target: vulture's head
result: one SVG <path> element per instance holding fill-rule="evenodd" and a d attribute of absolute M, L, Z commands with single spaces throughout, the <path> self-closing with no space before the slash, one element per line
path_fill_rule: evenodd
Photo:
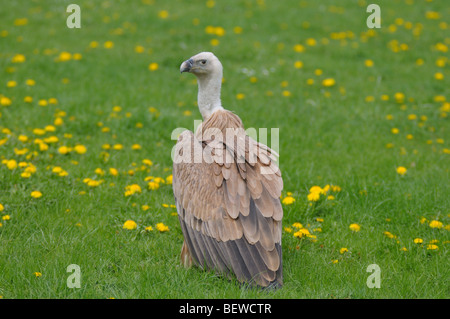
<path fill-rule="evenodd" d="M 192 73 L 198 77 L 202 77 L 210 75 L 218 75 L 221 79 L 222 73 L 222 65 L 218 58 L 214 54 L 210 52 L 202 52 L 181 63 L 180 70 L 181 73 L 186 72 Z"/>

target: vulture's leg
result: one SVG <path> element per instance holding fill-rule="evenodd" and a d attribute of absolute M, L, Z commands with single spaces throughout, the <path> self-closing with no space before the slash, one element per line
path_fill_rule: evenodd
<path fill-rule="evenodd" d="M 181 261 L 182 263 L 185 268 L 189 268 L 191 267 L 193 263 L 191 255 L 188 247 L 185 241 L 183 241 L 183 245 L 181 251 Z"/>

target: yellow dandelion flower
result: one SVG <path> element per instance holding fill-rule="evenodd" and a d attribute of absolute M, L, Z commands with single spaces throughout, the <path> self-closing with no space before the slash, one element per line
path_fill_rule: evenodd
<path fill-rule="evenodd" d="M 158 17 L 162 19 L 165 19 L 169 17 L 169 12 L 166 10 L 162 10 L 158 12 Z"/>
<path fill-rule="evenodd" d="M 443 227 L 443 223 L 439 221 L 435 220 L 432 220 L 431 222 L 430 220 L 429 227 L 434 228 L 442 229 L 441 228 Z"/>
<path fill-rule="evenodd" d="M 308 229 L 304 228 L 300 228 L 298 232 L 300 232 L 302 235 L 309 236 L 311 235 Z M 295 237 L 295 234 L 294 235 Z"/>
<path fill-rule="evenodd" d="M 295 52 L 300 52 L 298 53 L 304 52 L 305 48 L 304 46 L 300 44 L 296 44 L 293 49 L 294 49 Z"/>
<path fill-rule="evenodd" d="M 320 199 L 320 193 L 316 192 L 312 192 L 314 193 L 309 193 L 307 196 L 308 201 L 316 202 L 317 201 Z"/>
<path fill-rule="evenodd" d="M 142 162 L 144 165 L 151 166 L 153 165 L 153 162 L 152 161 L 148 159 L 144 159 L 143 161 L 142 159 Z"/>
<path fill-rule="evenodd" d="M 156 225 L 156 229 L 161 232 L 164 232 L 169 231 L 169 227 L 165 225 L 161 222 L 162 223 L 157 223 Z"/>
<path fill-rule="evenodd" d="M 39 191 L 35 191 L 31 192 L 31 197 L 36 198 L 36 199 L 42 197 L 43 194 Z"/>
<path fill-rule="evenodd" d="M 241 93 L 239 93 L 236 95 L 236 99 L 241 100 L 245 98 L 245 94 Z"/>
<path fill-rule="evenodd" d="M 399 103 L 403 103 L 403 102 L 405 98 L 405 97 L 404 93 L 400 92 L 396 92 L 394 95 L 394 99 Z"/>
<path fill-rule="evenodd" d="M 165 183 L 165 180 L 163 178 L 159 177 L 155 177 L 154 179 L 153 177 L 153 181 L 159 184 L 161 183 Z"/>
<path fill-rule="evenodd" d="M 300 230 L 298 231 L 293 234 L 294 237 L 298 238 L 302 238 L 304 234 Z"/>
<path fill-rule="evenodd" d="M 438 246 L 434 244 L 430 244 L 428 245 L 427 246 L 427 250 L 437 250 L 438 248 Z"/>
<path fill-rule="evenodd" d="M 160 187 L 159 183 L 152 181 L 151 180 L 148 184 L 149 191 L 150 190 L 156 190 Z"/>
<path fill-rule="evenodd" d="M 61 171 L 59 174 L 58 172 L 58 176 L 63 177 L 67 176 L 70 174 L 66 171 L 65 170 Z"/>
<path fill-rule="evenodd" d="M 123 225 L 123 229 L 125 229 L 132 230 L 137 228 L 137 223 L 132 220 L 127 220 Z"/>
<path fill-rule="evenodd" d="M 307 38 L 306 40 L 306 44 L 309 46 L 314 46 L 318 43 L 317 42 L 314 38 Z"/>
<path fill-rule="evenodd" d="M 79 154 L 85 154 L 87 152 L 87 148 L 83 145 L 77 145 L 74 147 L 74 151 Z"/>
<path fill-rule="evenodd" d="M 104 170 L 100 168 L 96 168 L 94 172 L 95 172 L 95 174 L 102 176 L 106 173 L 105 172 Z"/>
<path fill-rule="evenodd" d="M 141 145 L 137 144 L 133 144 L 131 148 L 133 149 L 131 150 L 140 150 L 142 148 Z"/>
<path fill-rule="evenodd" d="M 44 135 L 46 133 L 45 129 L 36 128 L 34 129 L 33 130 L 33 134 L 38 135 Z"/>
<path fill-rule="evenodd" d="M 401 166 L 398 166 L 396 170 L 399 175 L 405 175 L 407 173 L 407 169 L 405 167 Z"/>
<path fill-rule="evenodd" d="M 310 193 L 312 193 L 325 194 L 326 192 L 327 191 L 323 191 L 325 190 L 319 186 L 315 185 L 317 186 L 312 186 L 309 190 Z"/>
<path fill-rule="evenodd" d="M 117 169 L 113 168 L 109 168 L 109 173 L 113 176 L 117 176 L 119 173 Z"/>
<path fill-rule="evenodd" d="M 110 49 L 114 47 L 114 43 L 111 41 L 106 41 L 103 46 L 105 47 L 103 48 Z"/>
<path fill-rule="evenodd" d="M 60 53 L 58 58 L 56 59 L 59 61 L 63 62 L 68 61 L 72 59 L 72 54 L 68 52 L 64 51 Z"/>
<path fill-rule="evenodd" d="M 30 96 L 25 96 L 24 98 L 24 102 L 27 103 L 31 103 L 33 100 L 34 99 Z"/>
<path fill-rule="evenodd" d="M 416 244 L 422 244 L 423 243 L 423 239 L 419 238 L 416 238 L 412 241 Z"/>
<path fill-rule="evenodd" d="M 137 193 L 141 193 L 142 191 L 141 187 L 137 184 L 133 184 L 131 185 L 127 185 L 125 188 L 125 196 L 129 196 L 134 194 Z"/>
<path fill-rule="evenodd" d="M 360 225 L 356 224 L 357 223 L 352 223 L 351 225 L 350 223 L 349 229 L 355 232 L 359 232 L 361 228 Z"/>
<path fill-rule="evenodd" d="M 336 185 L 331 185 L 331 190 L 334 192 L 340 192 L 342 190 L 340 186 Z"/>
<path fill-rule="evenodd" d="M 22 172 L 21 175 L 22 178 L 30 178 L 31 177 L 31 173 L 27 172 Z"/>
<path fill-rule="evenodd" d="M 331 87 L 335 85 L 336 81 L 332 78 L 327 78 L 322 81 L 322 85 L 326 87 Z"/>
<path fill-rule="evenodd" d="M 36 170 L 36 165 L 35 167 L 32 163 L 28 163 L 28 165 L 25 169 L 25 172 L 30 172 L 28 173 L 32 174 L 36 173 L 37 169 Z"/>
<path fill-rule="evenodd" d="M 440 72 L 436 72 L 434 75 L 434 78 L 437 80 L 443 80 L 444 78 L 444 74 Z"/>
<path fill-rule="evenodd" d="M 300 69 L 303 67 L 303 62 L 301 61 L 295 61 L 294 66 L 295 68 Z"/>
<path fill-rule="evenodd" d="M 53 132 L 57 129 L 52 125 L 48 125 L 46 126 L 45 126 L 44 130 L 47 132 Z"/>
<path fill-rule="evenodd" d="M 123 145 L 121 144 L 116 144 L 111 147 L 115 150 L 122 150 L 123 149 Z"/>
<path fill-rule="evenodd" d="M 431 11 L 427 11 L 425 14 L 426 19 L 440 19 L 440 14 L 439 12 Z"/>
<path fill-rule="evenodd" d="M 48 105 L 48 101 L 44 99 L 40 99 L 38 102 L 38 105 L 41 106 L 46 106 Z"/>
<path fill-rule="evenodd" d="M 142 53 L 146 50 L 145 49 L 143 46 L 139 45 L 136 45 L 134 49 L 136 53 Z"/>
<path fill-rule="evenodd" d="M 286 97 L 290 97 L 292 95 L 290 91 L 288 90 L 283 90 L 282 93 L 283 96 Z"/>
<path fill-rule="evenodd" d="M 225 35 L 226 32 L 224 28 L 219 26 L 217 27 L 215 27 L 214 30 L 214 34 L 220 37 Z"/>
<path fill-rule="evenodd" d="M 24 168 L 24 167 L 28 166 L 28 163 L 24 162 L 19 162 L 18 165 L 20 168 Z"/>
<path fill-rule="evenodd" d="M 88 185 L 86 186 L 93 187 L 98 187 L 102 182 L 103 181 L 91 180 L 93 179 L 88 179 L 86 183 Z"/>
<path fill-rule="evenodd" d="M 391 233 L 387 231 L 386 230 L 383 234 L 387 237 L 392 239 L 393 238 L 397 237 Z"/>
<path fill-rule="evenodd" d="M 57 117 L 54 121 L 54 125 L 59 126 L 63 125 L 64 123 L 63 119 L 61 117 Z"/>
<path fill-rule="evenodd" d="M 26 61 L 26 57 L 22 54 L 17 54 L 13 56 L 11 60 L 12 63 L 22 63 Z"/>
<path fill-rule="evenodd" d="M 374 63 L 373 60 L 369 59 L 367 59 L 366 61 L 365 59 L 365 63 L 364 61 L 366 67 L 373 67 Z"/>
<path fill-rule="evenodd" d="M 62 146 L 58 148 L 58 152 L 63 155 L 67 154 L 72 150 L 68 147 L 66 146 Z"/>
<path fill-rule="evenodd" d="M 8 81 L 6 86 L 12 88 L 10 87 L 14 87 L 17 86 L 17 82 L 12 80 L 10 81 Z"/>
<path fill-rule="evenodd" d="M 282 201 L 283 204 L 286 205 L 290 205 L 294 203 L 295 202 L 295 198 L 291 196 L 286 196 Z"/>
<path fill-rule="evenodd" d="M 63 171 L 63 169 L 61 167 L 57 166 L 55 166 L 52 170 L 52 172 L 57 174 Z"/>
<path fill-rule="evenodd" d="M 445 52 L 444 53 L 448 51 L 448 46 L 442 43 L 438 43 L 435 45 L 435 49 L 441 52 Z"/>
<path fill-rule="evenodd" d="M 150 71 L 156 71 L 159 67 L 158 63 L 154 62 L 153 62 L 151 63 L 150 63 L 148 68 L 149 68 Z"/>
<path fill-rule="evenodd" d="M 6 161 L 6 165 L 9 170 L 13 170 L 17 168 L 18 166 L 18 164 L 16 160 L 12 159 Z"/>
<path fill-rule="evenodd" d="M 339 252 L 341 253 L 339 254 L 345 254 L 343 253 L 348 252 L 348 248 L 342 247 L 344 248 L 341 248 Z"/>

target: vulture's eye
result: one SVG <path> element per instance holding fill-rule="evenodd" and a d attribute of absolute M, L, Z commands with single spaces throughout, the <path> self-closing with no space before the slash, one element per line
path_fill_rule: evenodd
<path fill-rule="evenodd" d="M 201 62 L 200 60 L 201 64 L 205 65 L 207 61 L 205 60 L 201 60 Z"/>

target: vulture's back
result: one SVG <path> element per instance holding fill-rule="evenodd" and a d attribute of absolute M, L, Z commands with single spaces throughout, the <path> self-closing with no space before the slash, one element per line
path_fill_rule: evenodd
<path fill-rule="evenodd" d="M 196 134 L 186 131 L 181 134 L 175 148 L 173 172 L 173 189 L 179 218 L 185 241 L 182 248 L 181 258 L 185 266 L 196 265 L 202 268 L 211 269 L 230 278 L 234 276 L 240 281 L 264 287 L 273 285 L 282 286 L 281 222 L 283 214 L 280 197 L 283 186 L 280 170 L 274 162 L 276 154 L 266 146 L 257 142 L 246 135 L 241 120 L 234 113 L 224 110 L 220 110 L 213 113 L 199 128 Z"/>

